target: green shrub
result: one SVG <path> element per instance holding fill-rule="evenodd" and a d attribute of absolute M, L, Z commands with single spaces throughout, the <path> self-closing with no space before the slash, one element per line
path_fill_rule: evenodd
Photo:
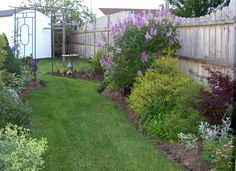
<path fill-rule="evenodd" d="M 91 61 L 92 68 L 95 70 L 97 69 L 103 72 L 105 72 L 104 68 L 101 66 L 100 61 L 103 57 L 104 59 L 104 52 L 101 48 L 96 54 L 96 55 Z"/>
<path fill-rule="evenodd" d="M 47 147 L 47 141 L 44 137 L 40 140 L 35 139 L 30 137 L 29 132 L 29 130 L 15 125 L 9 124 L 7 124 L 5 128 L 6 129 L 0 129 L 0 150 L 1 148 L 0 157 L 0 170 L 9 170 L 13 171 L 26 170 L 38 170 L 43 169 L 44 161 L 42 157 L 43 153 L 46 151 Z"/>
<path fill-rule="evenodd" d="M 185 84 L 190 81 L 190 78 L 186 76 L 182 76 L 178 68 L 178 60 L 177 58 L 173 58 L 166 56 L 168 57 L 163 57 L 159 59 L 155 60 L 149 72 L 146 72 L 145 76 L 143 77 L 138 77 L 134 86 L 132 90 L 132 94 L 128 97 L 128 102 L 132 110 L 134 110 L 138 115 L 142 115 L 150 106 L 152 102 L 154 96 L 161 93 L 165 96 L 165 93 L 170 96 L 171 96 L 175 95 L 170 93 L 177 93 L 178 87 Z M 166 97 L 166 100 L 170 100 L 172 98 L 170 97 Z M 171 84 L 174 83 L 176 84 Z"/>
<path fill-rule="evenodd" d="M 15 58 L 14 54 L 12 52 L 7 39 L 6 35 L 4 34 L 5 41 L 6 43 L 6 47 L 5 45 L 4 49 L 7 53 L 6 60 L 5 58 L 3 69 L 4 69 L 8 72 L 18 75 L 21 75 L 20 62 L 17 58 Z"/>
<path fill-rule="evenodd" d="M 7 55 L 7 53 L 5 49 L 6 43 L 4 36 L 0 34 L 0 69 L 2 69 L 3 65 L 4 62 Z"/>
<path fill-rule="evenodd" d="M 0 85 L 0 128 L 4 127 L 7 123 L 12 122 L 10 123 L 16 124 L 22 126 L 28 126 L 30 121 L 29 116 L 30 110 L 28 106 L 24 104 L 21 100 L 16 99 L 13 95 Z"/>
<path fill-rule="evenodd" d="M 137 82 L 135 83 L 133 88 L 131 94 L 127 100 L 132 110 L 139 116 L 144 127 L 149 134 L 156 138 L 159 138 L 170 141 L 177 140 L 179 132 L 193 133 L 197 133 L 197 127 L 200 122 L 200 116 L 198 112 L 191 107 L 190 99 L 191 101 L 195 100 L 199 90 L 200 86 L 194 83 L 192 79 L 188 76 L 181 74 L 178 65 L 178 59 L 169 57 L 162 57 L 162 58 L 155 60 L 152 66 L 150 71 L 148 72 L 142 77 L 137 78 Z"/>
<path fill-rule="evenodd" d="M 68 66 L 67 68 L 66 64 L 57 64 L 56 67 L 56 71 L 61 74 L 66 74 L 68 71 Z"/>
<path fill-rule="evenodd" d="M 24 87 L 25 83 L 25 79 L 20 77 L 21 76 L 16 76 L 16 74 L 14 74 L 4 71 L 6 72 L 2 72 L 1 75 L 1 80 L 5 86 L 6 86 L 11 89 L 15 90 L 16 92 L 21 93 Z"/>

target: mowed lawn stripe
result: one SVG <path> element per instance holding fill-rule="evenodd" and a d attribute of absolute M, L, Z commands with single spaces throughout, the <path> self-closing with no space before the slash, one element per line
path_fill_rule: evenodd
<path fill-rule="evenodd" d="M 46 84 L 45 88 L 32 92 L 25 97 L 31 104 L 32 108 L 32 133 L 34 137 L 47 137 L 49 148 L 44 156 L 46 169 L 50 171 L 66 171 L 89 170 L 103 171 L 104 170 L 138 170 L 173 171 L 184 170 L 167 159 L 156 149 L 154 145 L 150 144 L 143 136 L 129 121 L 126 114 L 117 103 L 99 94 L 97 90 L 100 86 L 97 82 L 91 81 L 74 80 L 68 78 L 56 77 L 46 74 L 50 68 L 50 64 L 47 60 L 41 62 L 39 69 L 41 69 L 40 77 Z"/>

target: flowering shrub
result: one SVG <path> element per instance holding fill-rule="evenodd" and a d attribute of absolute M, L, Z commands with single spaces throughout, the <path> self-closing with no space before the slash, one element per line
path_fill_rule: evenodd
<path fill-rule="evenodd" d="M 10 170 L 14 171 L 19 170 L 39 170 L 43 168 L 44 162 L 43 158 L 42 157 L 43 153 L 46 151 L 47 147 L 47 141 L 44 137 L 40 140 L 35 139 L 30 137 L 29 134 L 29 130 L 22 127 L 19 127 L 15 125 L 9 124 L 8 123 L 4 129 L 0 129 L 0 147 L 1 151 L 0 156 L 0 170 Z"/>
<path fill-rule="evenodd" d="M 113 42 L 111 46 L 108 46 L 105 39 L 101 40 L 97 43 L 98 47 L 105 49 L 104 52 L 106 52 L 103 59 L 101 59 L 101 64 L 106 70 L 108 75 L 112 77 L 113 85 L 117 88 L 123 88 L 127 86 L 131 86 L 135 80 L 137 74 L 140 75 L 146 71 L 150 66 L 154 59 L 163 56 L 163 50 L 169 47 L 173 50 L 177 50 L 180 46 L 178 41 L 176 38 L 176 29 L 175 25 L 177 18 L 172 14 L 163 10 L 161 12 L 159 9 L 155 15 L 150 12 L 146 13 L 142 16 L 143 15 L 138 14 L 134 16 L 130 14 L 124 21 L 120 21 L 111 28 L 111 34 Z"/>

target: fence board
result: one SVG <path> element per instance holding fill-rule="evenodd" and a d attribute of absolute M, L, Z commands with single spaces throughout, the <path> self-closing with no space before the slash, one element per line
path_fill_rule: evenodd
<path fill-rule="evenodd" d="M 180 61 L 181 68 L 184 73 L 188 73 L 189 69 L 191 69 L 201 74 L 206 76 L 208 74 L 202 67 L 202 62 L 206 62 L 210 65 L 220 65 L 225 67 L 225 71 L 235 68 L 236 64 L 236 0 L 231 0 L 229 6 L 208 15 L 197 18 L 180 18 L 180 23 L 178 26 L 179 40 L 182 48 L 178 52 L 179 56 L 183 57 L 181 63 Z M 110 26 L 116 24 L 118 20 L 123 20 L 128 16 L 128 12 L 122 12 L 115 14 L 98 18 L 95 23 L 91 23 L 87 25 L 86 29 L 80 30 L 72 36 L 70 42 L 72 45 L 70 46 L 72 51 L 77 53 L 82 56 L 89 57 L 94 56 L 98 50 L 96 46 L 96 42 L 101 39 L 105 39 L 107 42 L 111 43 Z"/>

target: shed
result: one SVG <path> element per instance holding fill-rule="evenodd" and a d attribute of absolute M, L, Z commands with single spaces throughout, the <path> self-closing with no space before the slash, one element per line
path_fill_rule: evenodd
<path fill-rule="evenodd" d="M 18 56 L 22 58 L 23 57 L 31 56 L 36 59 L 45 58 L 51 58 L 51 19 L 47 16 L 39 11 L 30 9 L 14 9 L 8 10 L 0 11 L 0 34 L 5 33 L 7 36 L 9 43 L 10 47 L 15 47 L 17 50 Z"/>

